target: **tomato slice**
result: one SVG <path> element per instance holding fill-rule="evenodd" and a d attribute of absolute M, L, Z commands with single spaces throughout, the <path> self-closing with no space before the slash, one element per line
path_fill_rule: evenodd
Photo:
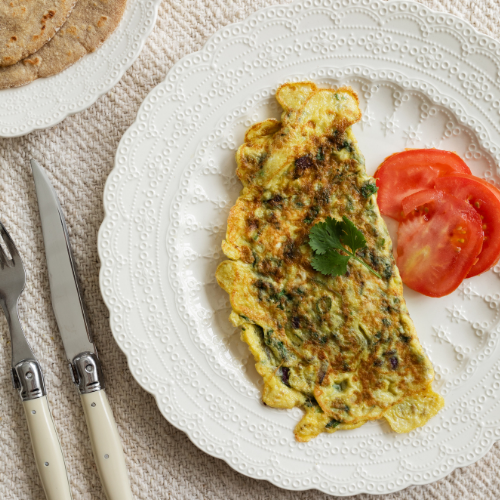
<path fill-rule="evenodd" d="M 499 200 L 500 198 L 500 191 L 497 187 L 485 180 L 476 176 L 462 173 L 457 173 L 453 174 L 449 174 L 455 176 L 453 177 L 458 177 L 468 179 L 472 178 L 474 179 L 488 188 Z"/>
<path fill-rule="evenodd" d="M 386 158 L 379 167 L 374 175 L 378 187 L 377 200 L 381 213 L 397 220 L 402 220 L 401 209 L 402 200 L 408 196 L 421 190 L 433 188 L 436 179 L 442 176 L 457 173 L 471 174 L 470 170 L 463 160 L 454 152 L 435 149 L 414 149 L 396 153 Z"/>
<path fill-rule="evenodd" d="M 495 265 L 500 258 L 500 193 L 495 187 L 483 180 L 473 176 L 464 174 L 442 177 L 437 179 L 435 185 L 436 189 L 443 191 L 469 203 L 478 213 L 482 221 L 482 227 L 484 234 L 484 238 L 482 250 L 478 257 L 477 261 L 470 270 L 467 277 L 472 277 L 487 271 Z"/>
<path fill-rule="evenodd" d="M 414 290 L 431 297 L 441 297 L 454 291 L 468 274 L 482 248 L 483 236 L 482 224 L 479 214 L 465 201 L 442 191 L 431 189 L 417 192 L 403 200 L 403 210 L 407 215 L 400 224 L 398 229 L 397 262 L 403 282 Z"/>
<path fill-rule="evenodd" d="M 418 211 L 418 208 L 427 203 L 432 202 L 430 201 L 442 202 L 443 198 L 443 193 L 437 190 L 427 189 L 429 190 L 422 190 L 411 195 L 402 200 L 402 207 L 401 214 L 402 220 L 405 220 L 408 216 L 414 212 Z M 429 206 L 425 211 L 425 207 L 421 209 L 428 213 L 429 211 Z"/>

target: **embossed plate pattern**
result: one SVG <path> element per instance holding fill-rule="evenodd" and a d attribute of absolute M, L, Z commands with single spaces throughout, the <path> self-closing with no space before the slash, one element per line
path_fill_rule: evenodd
<path fill-rule="evenodd" d="M 241 187 L 235 175 L 234 154 L 248 127 L 254 122 L 280 114 L 273 95 L 278 84 L 291 80 L 310 79 L 323 86 L 352 85 L 360 96 L 363 119 L 354 129 L 371 174 L 385 156 L 404 147 L 435 146 L 458 151 L 475 173 L 499 185 L 500 137 L 500 43 L 478 33 L 464 21 L 411 2 L 380 2 L 364 0 L 317 0 L 264 9 L 238 24 L 227 26 L 212 37 L 201 51 L 181 59 L 144 101 L 136 121 L 122 137 L 104 195 L 106 215 L 99 236 L 102 293 L 110 311 L 112 333 L 128 358 L 131 371 L 143 388 L 155 395 L 161 413 L 205 452 L 222 459 L 242 473 L 293 490 L 315 488 L 334 495 L 393 492 L 413 484 L 427 484 L 481 458 L 500 436 L 499 286 L 500 266 L 479 277 L 465 281 L 453 295 L 435 300 L 405 289 L 405 295 L 422 342 L 436 368 L 435 388 L 447 399 L 445 409 L 424 427 L 402 436 L 392 432 L 384 422 L 371 422 L 356 430 L 321 436 L 309 443 L 296 443 L 292 431 L 302 412 L 275 410 L 260 404 L 260 383 L 247 348 L 227 319 L 230 311 L 227 295 L 215 284 L 214 271 L 223 258 L 220 248 L 229 211 Z"/>
<path fill-rule="evenodd" d="M 99 97 L 109 91 L 121 78 L 138 56 L 155 23 L 158 6 L 161 0 L 127 0 L 127 4 L 123 17 L 114 33 L 94 52 L 85 56 L 67 69 L 52 77 L 39 79 L 25 86 L 12 89 L 0 90 L 0 137 L 15 137 L 27 134 L 35 130 L 50 127 L 60 122 L 68 116 L 84 110 L 94 103 Z"/>

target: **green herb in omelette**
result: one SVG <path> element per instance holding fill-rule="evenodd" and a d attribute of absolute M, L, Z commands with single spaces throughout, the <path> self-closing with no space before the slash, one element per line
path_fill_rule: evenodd
<path fill-rule="evenodd" d="M 356 254 L 357 251 L 366 247 L 366 240 L 364 236 L 346 216 L 343 216 L 342 222 L 329 217 L 323 222 L 318 223 L 311 229 L 309 237 L 309 244 L 315 254 L 311 262 L 312 267 L 317 271 L 325 275 L 339 276 L 346 274 L 348 261 L 352 258 L 359 262 L 373 274 L 381 279 L 380 275 L 361 259 Z M 346 255 L 339 253 L 344 252 Z"/>
<path fill-rule="evenodd" d="M 372 195 L 378 192 L 378 187 L 374 184 L 370 182 L 368 182 L 361 187 L 361 193 L 364 198 L 368 198 Z"/>

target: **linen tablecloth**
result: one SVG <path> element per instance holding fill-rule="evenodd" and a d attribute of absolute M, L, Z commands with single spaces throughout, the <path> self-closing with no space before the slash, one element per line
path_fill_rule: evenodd
<path fill-rule="evenodd" d="M 160 414 L 152 397 L 138 386 L 128 370 L 125 357 L 114 341 L 108 323 L 108 313 L 99 291 L 99 263 L 97 251 L 97 233 L 103 218 L 102 195 L 105 181 L 113 167 L 115 151 L 122 135 L 135 119 L 139 106 L 150 90 L 163 80 L 171 66 L 185 55 L 201 48 L 210 35 L 223 26 L 242 19 L 261 7 L 277 3 L 273 0 L 164 0 L 160 6 L 157 23 L 139 58 L 118 84 L 86 111 L 66 119 L 57 126 L 16 139 L 0 139 L 0 218 L 7 226 L 19 248 L 27 268 L 27 285 L 20 304 L 20 315 L 30 342 L 43 367 L 48 387 L 48 396 L 64 453 L 75 500 L 105 500 L 94 461 L 79 396 L 69 377 L 66 360 L 51 307 L 41 229 L 29 161 L 32 156 L 49 170 L 65 211 L 69 230 L 98 349 L 103 362 L 107 384 L 107 392 L 123 444 L 133 492 L 137 499 L 224 499 L 247 500 L 251 499 L 298 500 L 332 498 L 313 490 L 298 493 L 281 490 L 267 482 L 250 479 L 234 471 L 222 461 L 207 455 L 194 446 L 183 432 L 170 425 Z M 41 500 L 45 499 L 36 468 L 22 405 L 10 382 L 10 347 L 7 323 L 0 313 L 0 499 L 5 500 Z M 468 499 L 500 499 L 500 445 L 495 445 L 485 457 L 474 465 L 458 470 L 440 481 L 424 487 L 415 487 L 385 497 L 389 500 Z M 479 30 L 500 39 L 500 0 L 421 0 L 427 7 L 450 12 L 468 21 Z M 374 500 L 377 496 L 359 495 L 358 500 Z"/>

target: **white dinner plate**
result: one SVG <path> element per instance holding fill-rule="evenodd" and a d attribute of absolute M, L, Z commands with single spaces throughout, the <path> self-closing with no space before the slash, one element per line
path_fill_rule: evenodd
<path fill-rule="evenodd" d="M 113 335 L 127 356 L 131 372 L 144 389 L 153 394 L 163 415 L 204 451 L 223 460 L 242 473 L 293 490 L 315 488 L 330 494 L 388 493 L 413 485 L 430 483 L 483 457 L 500 435 L 500 286 L 500 267 L 463 283 L 455 293 L 439 299 L 429 298 L 405 288 L 406 301 L 421 340 L 436 369 L 435 389 L 446 399 L 445 408 L 426 425 L 407 434 L 395 434 L 384 421 L 371 422 L 358 429 L 322 435 L 306 444 L 294 441 L 293 429 L 301 416 L 301 410 L 275 410 L 260 402 L 261 384 L 248 349 L 228 320 L 230 309 L 227 294 L 218 287 L 213 274 L 223 257 L 220 246 L 225 234 L 227 215 L 242 186 L 236 177 L 234 155 L 249 125 L 280 113 L 273 96 L 278 85 L 287 81 L 311 80 L 322 86 L 351 85 L 359 94 L 364 119 L 353 128 L 371 174 L 385 156 L 408 147 L 436 147 L 457 151 L 468 163 L 473 173 L 499 185 L 500 141 L 500 44 L 452 15 L 434 12 L 419 4 L 405 1 L 383 2 L 364 0 L 304 0 L 285 6 L 267 8 L 213 35 L 202 50 L 180 60 L 143 102 L 136 121 L 123 136 L 104 193 L 106 216 L 99 233 L 102 293 L 109 308 Z"/>
<path fill-rule="evenodd" d="M 70 67 L 58 74 L 51 77 L 38 79 L 24 86 L 12 89 L 0 90 L 0 137 L 15 137 L 27 134 L 35 130 L 47 128 L 57 124 L 68 116 L 84 110 L 90 106 L 101 96 L 106 93 L 117 83 L 139 55 L 148 36 L 155 24 L 158 6 L 161 0 L 127 0 L 126 9 L 118 27 L 96 52 L 86 55 Z"/>

